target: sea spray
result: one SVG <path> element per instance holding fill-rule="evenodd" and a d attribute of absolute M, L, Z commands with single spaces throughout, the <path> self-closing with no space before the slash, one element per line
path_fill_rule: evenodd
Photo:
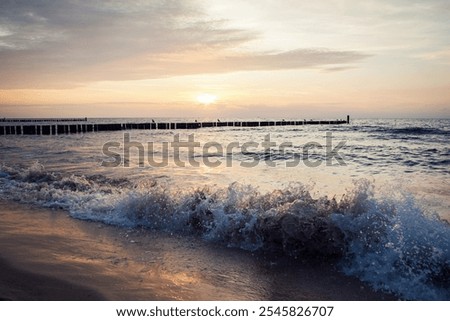
<path fill-rule="evenodd" d="M 360 190 L 366 191 L 357 195 L 358 201 L 347 201 L 351 206 L 346 212 L 333 214 L 332 219 L 345 235 L 347 250 L 342 261 L 343 270 L 348 274 L 356 276 L 372 285 L 374 289 L 387 291 L 399 294 L 403 299 L 428 300 L 450 300 L 450 226 L 435 215 L 426 214 L 416 203 L 411 195 L 404 194 L 395 198 L 385 195 L 382 200 L 374 199 L 371 186 L 360 186 Z"/>

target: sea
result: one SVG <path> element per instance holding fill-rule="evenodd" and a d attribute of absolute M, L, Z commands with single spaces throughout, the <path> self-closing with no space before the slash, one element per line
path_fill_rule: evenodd
<path fill-rule="evenodd" d="M 74 219 L 117 226 L 121 230 L 140 229 L 150 234 L 156 232 L 179 238 L 195 238 L 205 243 L 225 248 L 233 248 L 248 254 L 264 253 L 296 260 L 326 261 L 345 274 L 359 279 L 375 290 L 392 294 L 402 300 L 450 300 L 450 119 L 353 119 L 350 124 L 253 127 L 216 127 L 168 130 L 129 130 L 46 136 L 9 135 L 0 137 L 0 199 L 47 208 L 62 209 Z M 88 119 L 88 123 L 122 123 L 219 121 L 214 119 L 109 119 Z"/>

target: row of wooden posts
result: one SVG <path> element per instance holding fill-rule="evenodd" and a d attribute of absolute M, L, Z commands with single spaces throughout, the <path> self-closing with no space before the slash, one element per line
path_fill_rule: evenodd
<path fill-rule="evenodd" d="M 129 123 L 104 123 L 92 124 L 88 123 L 64 124 L 45 124 L 25 125 L 21 124 L 11 125 L 0 125 L 0 135 L 54 135 L 71 134 L 86 133 L 106 131 L 114 131 L 138 129 L 145 130 L 157 130 L 194 129 L 212 127 L 252 127 L 275 126 L 288 126 L 311 125 L 332 125 L 349 123 L 350 118 L 347 115 L 347 120 L 295 120 L 285 121 L 246 121 L 190 122 L 173 122 Z"/>
<path fill-rule="evenodd" d="M 42 118 L 27 119 L 21 118 L 6 118 L 0 119 L 0 122 L 17 123 L 31 123 L 29 122 L 38 123 L 42 123 L 47 122 L 45 123 L 51 122 L 49 123 L 62 122 L 81 122 L 89 120 L 86 116 L 85 118 L 50 118 L 46 119 Z"/>

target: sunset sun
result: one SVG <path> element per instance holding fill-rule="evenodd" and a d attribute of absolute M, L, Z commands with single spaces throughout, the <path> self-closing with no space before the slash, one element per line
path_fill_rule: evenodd
<path fill-rule="evenodd" d="M 196 98 L 198 102 L 204 105 L 208 105 L 213 103 L 217 100 L 217 96 L 212 94 L 207 93 L 203 93 L 199 95 Z"/>

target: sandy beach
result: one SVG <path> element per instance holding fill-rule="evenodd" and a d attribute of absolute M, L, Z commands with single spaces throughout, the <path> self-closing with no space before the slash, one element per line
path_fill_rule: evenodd
<path fill-rule="evenodd" d="M 338 273 L 328 264 L 302 263 L 288 259 L 273 259 L 234 249 L 221 248 L 194 238 L 184 238 L 146 231 L 127 230 L 92 222 L 87 222 L 71 219 L 64 211 L 55 211 L 1 201 L 0 227 L 1 257 L 0 296 L 3 300 L 393 300 L 392 296 L 374 292 L 358 280 Z"/>

